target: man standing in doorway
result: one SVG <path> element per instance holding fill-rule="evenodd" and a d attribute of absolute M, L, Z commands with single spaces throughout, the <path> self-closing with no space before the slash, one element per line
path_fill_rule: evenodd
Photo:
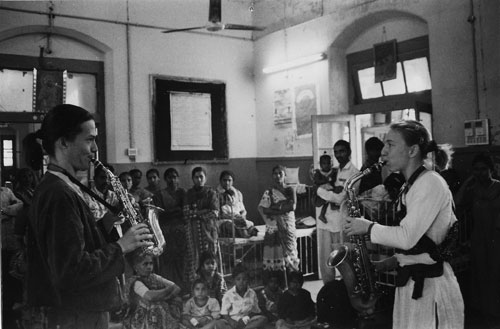
<path fill-rule="evenodd" d="M 335 279 L 335 269 L 327 268 L 326 262 L 335 244 L 341 243 L 341 236 L 342 226 L 341 228 L 342 216 L 340 210 L 341 203 L 346 199 L 347 195 L 343 188 L 346 180 L 360 171 L 350 162 L 351 150 L 349 142 L 342 140 L 338 140 L 333 147 L 335 157 L 339 164 L 336 180 L 332 189 L 326 189 L 322 187 L 318 188 L 317 192 L 317 196 L 330 203 L 325 215 L 325 220 L 317 219 L 317 229 L 318 249 L 319 265 L 320 275 L 324 283 L 328 282 Z M 317 218 L 321 211 L 321 207 L 317 207 L 316 212 Z"/>

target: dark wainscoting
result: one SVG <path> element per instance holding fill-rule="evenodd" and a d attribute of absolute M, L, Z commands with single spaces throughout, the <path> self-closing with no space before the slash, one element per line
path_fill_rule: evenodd
<path fill-rule="evenodd" d="M 114 168 L 117 176 L 124 171 L 128 171 L 135 168 L 140 169 L 143 173 L 143 177 L 141 186 L 147 186 L 146 176 L 146 171 L 151 168 L 155 168 L 159 170 L 162 181 L 162 187 L 164 187 L 163 174 L 166 169 L 172 167 L 178 170 L 180 177 L 180 186 L 186 189 L 192 187 L 191 172 L 194 167 L 201 166 L 205 168 L 207 172 L 207 185 L 215 187 L 218 185 L 220 172 L 228 169 L 233 171 L 236 177 L 234 185 L 243 193 L 244 201 L 248 214 L 248 218 L 258 224 L 264 224 L 257 210 L 258 204 L 263 193 L 272 183 L 272 168 L 277 165 L 282 165 L 293 168 L 299 167 L 299 182 L 305 184 L 311 184 L 309 176 L 309 169 L 312 161 L 312 157 L 259 158 L 245 158 L 231 159 L 225 163 L 208 163 L 202 164 L 189 162 L 186 164 L 162 164 L 154 165 L 150 163 L 111 164 Z"/>

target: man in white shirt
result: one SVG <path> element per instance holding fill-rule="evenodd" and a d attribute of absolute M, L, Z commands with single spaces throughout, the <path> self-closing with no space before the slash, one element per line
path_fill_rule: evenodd
<path fill-rule="evenodd" d="M 342 215 L 340 211 L 340 206 L 347 196 L 343 188 L 345 183 L 350 177 L 360 171 L 350 162 L 351 150 L 349 142 L 342 140 L 338 140 L 334 145 L 334 155 L 339 164 L 338 172 L 335 183 L 332 189 L 326 189 L 322 187 L 318 188 L 317 195 L 324 200 L 330 203 L 325 215 L 326 221 L 320 220 L 318 217 L 321 211 L 321 207 L 316 207 L 317 227 L 317 237 L 320 277 L 325 283 L 335 279 L 335 270 L 327 267 L 326 262 L 335 245 L 341 242 L 342 220 Z"/>

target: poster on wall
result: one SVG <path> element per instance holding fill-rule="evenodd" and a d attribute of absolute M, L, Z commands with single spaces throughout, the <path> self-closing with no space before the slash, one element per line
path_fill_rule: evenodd
<path fill-rule="evenodd" d="M 397 68 L 396 39 L 385 42 L 376 44 L 374 45 L 375 79 L 375 83 L 389 80 L 396 79 L 397 75 Z"/>
<path fill-rule="evenodd" d="M 280 127 L 287 126 L 291 125 L 292 121 L 292 114 L 293 114 L 292 110 L 293 102 L 292 93 L 291 89 L 287 88 L 287 89 L 278 90 L 274 91 L 274 100 L 273 98 L 274 106 L 274 125 Z"/>
<path fill-rule="evenodd" d="M 318 107 L 317 103 L 318 99 L 317 94 L 317 84 L 306 84 L 295 87 L 295 113 L 297 132 L 297 137 L 307 137 L 312 135 L 311 119 L 311 115 L 314 115 L 318 113 Z"/>

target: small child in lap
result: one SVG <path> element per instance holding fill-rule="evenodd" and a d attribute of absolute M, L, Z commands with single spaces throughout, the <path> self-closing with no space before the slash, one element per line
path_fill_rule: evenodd
<path fill-rule="evenodd" d="M 261 315 L 261 311 L 258 305 L 257 295 L 253 289 L 249 288 L 248 281 L 247 270 L 242 264 L 238 264 L 233 268 L 232 277 L 235 283 L 235 286 L 227 291 L 224 296 L 222 301 L 221 314 L 228 325 L 234 329 L 246 329 L 259 328 L 263 326 L 267 323 L 267 318 L 263 315 Z"/>
<path fill-rule="evenodd" d="M 278 311 L 279 319 L 276 323 L 276 329 L 309 329 L 315 321 L 315 305 L 309 292 L 301 287 L 304 281 L 302 272 L 291 272 L 288 277 L 289 288 L 282 295 L 278 303 Z"/>
<path fill-rule="evenodd" d="M 195 328 L 210 329 L 221 326 L 217 323 L 224 320 L 220 320 L 220 306 L 217 300 L 208 296 L 207 284 L 205 280 L 201 279 L 197 279 L 193 282 L 192 289 L 192 297 L 185 303 L 183 311 L 183 319 L 182 323 L 187 327 L 193 329 Z"/>

